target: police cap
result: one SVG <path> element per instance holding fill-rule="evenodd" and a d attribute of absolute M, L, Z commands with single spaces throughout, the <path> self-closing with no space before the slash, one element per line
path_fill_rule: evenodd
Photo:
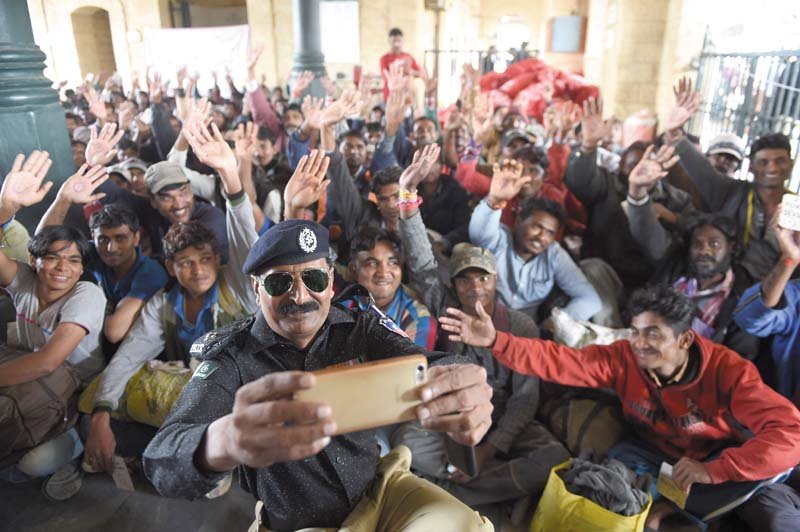
<path fill-rule="evenodd" d="M 292 219 L 281 222 L 269 229 L 258 239 L 250 250 L 244 263 L 243 270 L 244 274 L 254 274 L 268 266 L 289 265 L 302 263 L 329 257 L 329 234 L 326 228 L 314 222 L 303 220 Z"/>

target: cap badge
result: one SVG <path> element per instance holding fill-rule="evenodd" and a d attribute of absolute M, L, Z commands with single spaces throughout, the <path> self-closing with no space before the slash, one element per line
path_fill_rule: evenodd
<path fill-rule="evenodd" d="M 317 239 L 315 234 L 312 230 L 307 227 L 304 227 L 299 234 L 298 239 L 298 244 L 301 250 L 306 253 L 311 253 L 315 251 L 317 247 Z"/>

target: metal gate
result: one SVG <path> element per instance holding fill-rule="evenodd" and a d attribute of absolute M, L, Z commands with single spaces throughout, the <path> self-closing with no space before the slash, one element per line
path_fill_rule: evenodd
<path fill-rule="evenodd" d="M 709 52 L 706 44 L 700 58 L 697 87 L 703 96 L 703 104 L 690 123 L 689 130 L 706 141 L 721 133 L 734 133 L 742 137 L 748 146 L 758 136 L 771 132 L 781 132 L 788 136 L 792 145 L 792 154 L 797 157 L 800 146 L 800 50 L 734 54 Z M 796 165 L 788 187 L 795 192 L 800 188 L 800 165 Z M 740 175 L 746 176 L 749 161 L 746 160 Z"/>

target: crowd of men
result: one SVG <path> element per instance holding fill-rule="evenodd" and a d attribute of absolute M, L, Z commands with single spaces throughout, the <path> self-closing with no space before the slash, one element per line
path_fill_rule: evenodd
<path fill-rule="evenodd" d="M 751 180 L 737 174 L 746 155 L 740 139 L 728 134 L 712 140 L 706 154 L 684 129 L 701 102 L 686 78 L 675 85 L 675 104 L 657 136 L 622 141 L 599 101 L 550 102 L 542 124 L 481 94 L 476 69 L 466 68 L 458 101 L 442 110 L 435 107 L 436 82 L 403 49 L 402 31 L 393 28 L 382 67 L 383 89 L 338 87 L 324 77 L 325 98 L 306 95 L 314 74 L 300 73 L 288 95 L 257 80 L 258 48 L 249 54 L 246 87 L 227 79 L 231 96 L 224 99 L 217 85 L 203 98 L 184 68 L 171 92 L 155 71 L 127 91 L 113 82 L 66 91 L 63 101 L 76 171 L 53 191 L 49 153 L 18 154 L 0 190 L 0 283 L 13 310 L 0 356 L 0 395 L 15 401 L 0 401 L 0 480 L 14 482 L 43 479 L 46 496 L 64 501 L 79 491 L 82 471 L 112 472 L 116 455 L 142 458 L 145 475 L 164 496 L 219 497 L 237 469 L 240 484 L 258 500 L 254 530 L 334 529 L 371 530 L 492 530 L 507 512 L 514 521 L 534 510 L 552 468 L 569 459 L 571 451 L 541 414 L 547 404 L 589 388 L 610 389 L 618 395 L 627 433 L 608 453 L 639 473 L 657 475 L 662 462 L 674 463 L 674 479 L 691 493 L 684 514 L 701 521 L 725 506 L 755 530 L 790 530 L 800 528 L 800 501 L 791 472 L 800 461 L 800 293 L 800 234 L 778 223 L 794 161 L 789 139 L 779 132 L 762 135 L 749 146 Z M 384 430 L 338 435 L 331 408 L 291 400 L 294 392 L 314 386 L 313 370 L 415 353 L 425 353 L 431 366 L 415 421 Z M 136 422 L 124 414 L 128 382 L 156 359 L 194 369 L 179 399 L 155 407 L 170 412 L 159 428 Z M 630 332 L 629 339 L 577 349 L 556 343 L 556 314 Z M 454 468 L 448 449 L 452 442 L 474 448 L 475 472 Z M 32 236 L 14 215 L 52 197 Z M 678 509 L 653 490 L 652 528 Z M 89 388 L 91 409 L 78 415 L 75 403 Z M 416 107 L 415 78 L 425 87 L 424 107 Z"/>

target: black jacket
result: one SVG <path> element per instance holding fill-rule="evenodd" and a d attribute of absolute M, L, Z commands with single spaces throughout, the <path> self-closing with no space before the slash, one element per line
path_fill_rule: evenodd
<path fill-rule="evenodd" d="M 199 498 L 212 489 L 226 474 L 201 471 L 197 468 L 194 457 L 209 424 L 232 411 L 235 394 L 238 388 L 269 373 L 295 370 L 312 371 L 353 361 L 363 362 L 410 354 L 424 353 L 432 363 L 440 364 L 466 362 L 464 358 L 426 351 L 383 325 L 377 314 L 347 310 L 333 305 L 324 326 L 307 350 L 300 350 L 271 331 L 262 314 L 205 335 L 192 348 L 192 352 L 202 352 L 206 371 L 195 372 L 165 422 L 144 452 L 144 467 L 147 476 L 160 493 L 167 496 Z M 363 431 L 331 438 L 330 444 L 317 455 L 303 460 L 281 463 L 258 469 L 242 466 L 238 468 L 243 488 L 265 503 L 262 517 L 266 526 L 275 531 L 290 531 L 308 527 L 338 527 L 359 501 L 373 479 L 379 456 L 374 431 Z"/>

